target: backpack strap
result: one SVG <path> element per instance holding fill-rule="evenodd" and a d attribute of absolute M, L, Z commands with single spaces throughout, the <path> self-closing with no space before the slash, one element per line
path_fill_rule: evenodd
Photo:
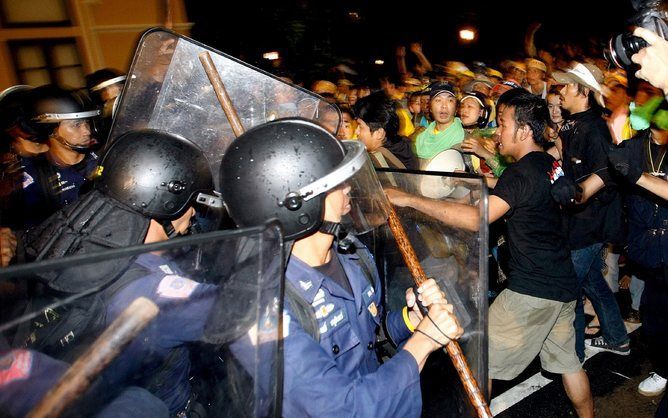
<path fill-rule="evenodd" d="M 377 331 L 376 336 L 375 348 L 376 354 L 380 363 L 383 363 L 395 355 L 397 351 L 397 345 L 392 339 L 387 329 L 387 314 L 386 312 L 381 321 L 381 325 Z M 370 251 L 357 240 L 357 252 L 356 252 L 360 259 L 360 266 L 367 280 L 372 287 L 375 287 L 375 275 L 372 273 L 376 267 L 375 263 L 371 256 Z"/>
<path fill-rule="evenodd" d="M 367 248 L 363 246 L 360 248 L 361 243 L 357 240 L 357 249 L 356 254 L 359 256 L 360 262 L 359 264 L 362 270 L 367 281 L 374 289 L 376 285 L 375 280 L 375 275 L 371 272 L 376 268 L 375 263 L 371 257 L 370 253 Z"/>
<path fill-rule="evenodd" d="M 311 306 L 287 280 L 285 283 L 285 296 L 289 302 L 292 309 L 291 312 L 294 317 L 302 327 L 315 341 L 320 342 L 320 335 L 316 317 Z"/>

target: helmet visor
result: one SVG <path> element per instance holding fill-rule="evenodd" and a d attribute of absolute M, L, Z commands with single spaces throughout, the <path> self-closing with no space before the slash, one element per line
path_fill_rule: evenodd
<path fill-rule="evenodd" d="M 389 202 L 381 186 L 371 161 L 365 151 L 366 162 L 362 166 L 347 182 L 351 187 L 350 195 L 351 203 L 351 210 L 341 221 L 342 225 L 349 231 L 357 235 L 363 234 L 386 223 L 389 216 Z"/>
<path fill-rule="evenodd" d="M 385 223 L 389 215 L 388 207 L 389 203 L 376 175 L 375 171 L 363 144 L 357 141 L 342 141 L 345 151 L 345 157 L 338 167 L 329 174 L 314 182 L 300 189 L 298 193 L 304 200 L 308 200 L 321 194 L 332 190 L 336 187 L 345 183 L 350 189 L 349 193 L 351 210 L 341 219 L 341 224 L 349 231 L 357 235 L 365 233 Z"/>

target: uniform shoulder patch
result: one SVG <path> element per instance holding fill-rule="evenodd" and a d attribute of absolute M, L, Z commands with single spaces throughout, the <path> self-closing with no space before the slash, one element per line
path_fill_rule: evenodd
<path fill-rule="evenodd" d="M 33 355 L 30 351 L 24 350 L 14 350 L 0 358 L 0 387 L 7 385 L 15 381 L 23 380 L 29 377 L 31 373 L 33 359 Z"/>
<path fill-rule="evenodd" d="M 198 282 L 176 275 L 166 275 L 160 282 L 157 289 L 157 294 L 163 298 L 172 299 L 183 299 L 190 296 L 199 284 Z"/>
<path fill-rule="evenodd" d="M 34 180 L 32 176 L 26 172 L 24 172 L 22 178 L 22 188 L 25 189 L 27 188 L 34 183 Z"/>
<path fill-rule="evenodd" d="M 162 265 L 160 265 L 159 268 L 163 273 L 169 275 L 173 275 L 174 273 L 168 265 L 164 264 Z"/>

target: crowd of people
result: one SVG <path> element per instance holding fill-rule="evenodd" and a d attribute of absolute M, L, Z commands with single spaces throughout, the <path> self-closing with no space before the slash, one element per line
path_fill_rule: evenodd
<path fill-rule="evenodd" d="M 641 395 L 656 396 L 665 391 L 668 369 L 662 350 L 668 341 L 667 247 L 663 247 L 668 221 L 668 165 L 667 42 L 641 27 L 635 32 L 651 45 L 633 57 L 642 67 L 634 75 L 595 59 L 566 62 L 547 53 L 500 63 L 498 70 L 478 62 L 470 66 L 452 61 L 433 66 L 416 42 L 407 48 L 417 59 L 414 69 L 405 67 L 406 47 L 397 48 L 397 67 L 371 85 L 356 85 L 345 78 L 314 81 L 310 89 L 340 110 L 341 123 L 330 125 L 295 119 L 276 120 L 256 127 L 238 138 L 222 158 L 219 193 L 233 222 L 239 227 L 254 226 L 274 217 L 281 220 L 291 256 L 286 268 L 286 308 L 285 341 L 282 412 L 284 416 L 419 416 L 422 404 L 419 375 L 429 355 L 464 333 L 437 282 L 431 279 L 416 290 L 408 289 L 404 311 L 387 313 L 382 305 L 380 278 L 368 250 L 358 240 L 348 254 L 337 250 L 342 219 L 352 210 L 350 177 L 358 174 L 364 164 L 344 173 L 341 161 L 371 161 L 375 167 L 422 170 L 441 153 L 455 149 L 453 165 L 483 177 L 490 190 L 488 221 L 497 233 L 491 235 L 493 278 L 489 315 L 489 380 L 513 380 L 539 355 L 543 369 L 562 376 L 565 390 L 579 417 L 594 417 L 593 401 L 584 364 L 587 351 L 629 355 L 632 349 L 624 322 L 639 322 L 654 371 L 637 387 Z M 202 193 L 213 194 L 213 177 L 203 152 L 186 139 L 156 130 L 130 131 L 104 146 L 125 77 L 120 71 L 102 70 L 87 76 L 87 90 L 74 91 L 58 86 L 13 86 L 0 94 L 3 171 L 0 186 L 0 242 L 2 266 L 86 253 L 98 249 L 165 241 L 188 232 Z M 124 355 L 130 365 L 105 372 L 105 381 L 129 388 L 95 413 L 122 415 L 123 405 L 143 404 L 146 416 L 206 416 L 206 408 L 197 407 L 188 380 L 190 343 L 200 340 L 215 302 L 216 286 L 178 277 L 161 256 L 134 259 L 143 274 L 105 275 L 104 284 L 113 283 L 113 292 L 102 292 L 107 326 L 135 296 L 146 296 L 169 313 Z M 394 187 L 383 191 L 395 207 L 410 207 L 457 229 L 479 229 L 479 203 L 452 198 L 435 200 Z M 59 375 L 68 356 L 57 351 L 39 352 L 39 342 L 23 347 L 3 336 L 0 342 L 1 362 L 11 368 L 28 358 Z M 29 386 L 44 394 L 48 385 L 21 386 L 30 373 L 0 376 L 0 406 L 13 415 L 23 416 L 37 401 L 16 395 Z M 3 318 L 26 308 L 14 301 L 44 294 L 59 294 L 73 282 L 2 288 Z M 398 353 L 381 364 L 374 350 L 380 328 Z M 624 318 L 615 294 L 622 288 L 631 290 L 632 308 Z M 133 180 L 151 171 L 156 187 L 141 190 Z M 163 162 L 154 166 L 145 156 L 158 148 Z M 266 166 L 286 168 L 280 176 L 266 176 Z M 287 161 L 285 149 L 294 149 L 301 159 Z M 585 304 L 590 303 L 596 316 L 587 323 Z M 155 377 L 172 379 L 170 387 L 156 383 Z M 164 289 L 178 285 L 188 290 L 175 294 Z M 313 316 L 314 326 L 304 322 L 303 309 Z M 322 187 L 316 179 L 339 177 Z M 656 416 L 666 416 L 665 397 Z M 83 228 L 80 213 L 91 213 Z M 184 303 L 170 311 L 176 297 Z"/>
<path fill-rule="evenodd" d="M 496 313 L 511 291 L 552 301 L 575 302 L 566 311 L 574 314 L 574 341 L 558 342 L 561 348 L 572 344 L 580 364 L 585 360 L 585 349 L 628 355 L 631 349 L 624 321 L 642 324 L 654 371 L 637 388 L 642 395 L 655 396 L 665 391 L 667 369 L 658 350 L 665 346 L 662 307 L 666 305 L 662 241 L 665 201 L 638 184 L 642 171 L 665 181 L 665 127 L 660 116 L 667 108 L 662 89 L 599 60 L 573 61 L 562 70 L 552 69 L 553 62 L 533 57 L 520 61 L 504 61 L 500 71 L 478 66 L 471 70 L 462 63 L 450 62 L 425 76 L 420 70 L 432 68 L 417 44 L 410 48 L 419 57 L 418 73 L 408 73 L 400 63 L 405 50 L 399 48 L 399 68 L 405 70 L 399 78 L 381 78 L 382 91 L 369 94 L 367 89 L 320 80 L 312 86 L 316 92 L 327 85 L 327 93 L 346 113 L 350 113 L 359 127 L 339 131 L 340 139 L 357 139 L 364 142 L 376 167 L 423 169 L 436 155 L 450 149 L 460 150 L 467 171 L 483 175 L 491 191 L 489 222 L 505 219 L 506 229 L 500 242 L 509 240 L 511 261 L 497 260 L 508 267 L 500 275 L 509 277 L 508 287 L 490 307 L 490 362 L 495 364 L 497 350 L 503 352 L 509 348 L 496 348 L 496 339 L 509 334 L 518 345 L 525 335 L 543 335 L 533 348 L 517 346 L 517 352 L 532 353 L 527 360 L 520 360 L 514 372 L 492 372 L 492 377 L 511 379 L 522 371 L 535 354 L 551 340 L 551 334 L 541 334 L 506 311 Z M 410 206 L 454 226 L 474 225 L 475 212 L 405 195 L 393 191 L 388 195 L 395 205 Z M 533 183 L 539 172 L 521 168 L 532 151 L 549 160 L 533 164 L 550 179 L 543 201 L 535 201 L 540 194 Z M 578 382 L 578 390 L 568 388 L 568 373 L 579 370 L 573 361 L 560 360 L 560 367 L 568 394 L 580 393 L 586 377 Z M 631 292 L 632 307 L 624 319 L 615 296 L 620 285 Z M 519 128 L 531 127 L 530 149 L 514 150 Z M 568 249 L 571 255 L 562 271 L 554 258 Z M 586 324 L 584 310 L 585 301 L 594 309 L 595 317 Z M 511 322 L 519 328 L 496 328 L 496 322 Z M 535 287 L 541 276 L 545 278 L 546 294 Z M 505 123 L 512 132 L 505 141 L 504 117 L 511 115 Z M 558 285 L 559 276 L 577 281 Z M 534 284 L 525 287 L 521 283 L 524 276 Z M 499 365 L 508 365 L 508 358 L 500 357 Z M 529 96 L 542 99 L 530 104 Z M 516 299 L 511 306 L 524 306 Z M 565 293 L 555 293 L 555 286 Z"/>

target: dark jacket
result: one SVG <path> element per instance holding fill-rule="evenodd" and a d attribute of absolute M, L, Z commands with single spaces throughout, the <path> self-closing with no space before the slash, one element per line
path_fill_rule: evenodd
<path fill-rule="evenodd" d="M 623 243 L 621 210 L 622 204 L 616 184 L 609 172 L 607 154 L 613 143 L 608 128 L 598 109 L 590 109 L 570 116 L 560 132 L 563 144 L 562 164 L 565 175 L 579 184 L 593 174 L 597 175 L 605 182 L 605 187 L 583 204 L 566 211 L 565 221 L 568 232 L 570 250 L 581 249 L 596 243 L 608 242 L 618 244 Z"/>

